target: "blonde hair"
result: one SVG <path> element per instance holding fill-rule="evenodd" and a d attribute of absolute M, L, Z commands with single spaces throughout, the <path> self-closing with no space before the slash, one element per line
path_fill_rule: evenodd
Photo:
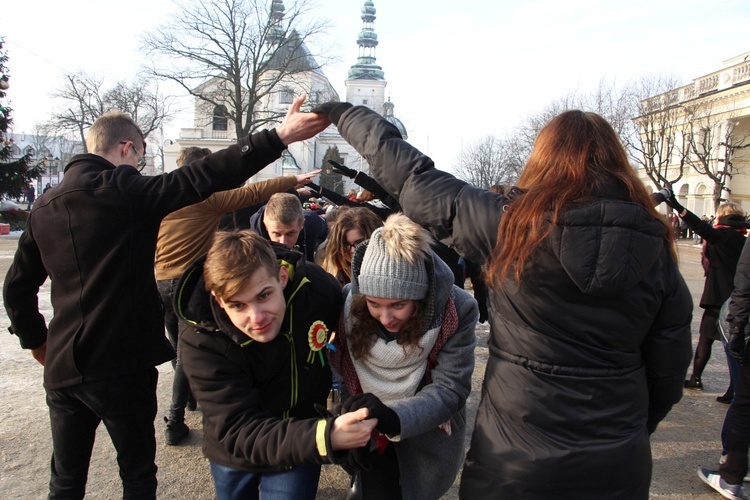
<path fill-rule="evenodd" d="M 122 141 L 131 141 L 136 144 L 143 143 L 145 148 L 145 137 L 137 124 L 128 113 L 117 111 L 110 111 L 101 115 L 90 128 L 86 136 L 86 146 L 89 153 L 100 154 L 107 153 L 117 146 Z"/>
<path fill-rule="evenodd" d="M 716 218 L 723 217 L 729 215 L 739 215 L 746 216 L 744 211 L 739 204 L 732 202 L 727 202 L 721 204 L 718 208 Z"/>
<path fill-rule="evenodd" d="M 266 205 L 263 217 L 263 221 L 272 221 L 287 226 L 304 223 L 304 213 L 301 202 L 296 195 L 289 193 L 275 193 L 270 198 Z"/>
<path fill-rule="evenodd" d="M 228 299 L 240 292 L 247 284 L 258 269 L 264 268 L 270 276 L 278 277 L 279 264 L 271 246 L 270 242 L 254 231 L 248 230 L 240 231 L 219 231 L 215 233 L 213 242 L 208 252 L 204 267 L 204 278 L 206 290 L 215 294 L 217 298 Z"/>

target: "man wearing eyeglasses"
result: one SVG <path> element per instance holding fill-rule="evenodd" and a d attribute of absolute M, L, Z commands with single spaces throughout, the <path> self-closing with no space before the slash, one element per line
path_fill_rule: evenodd
<path fill-rule="evenodd" d="M 155 433 L 157 366 L 176 356 L 165 336 L 162 308 L 154 277 L 154 253 L 160 222 L 168 213 L 207 198 L 212 192 L 233 188 L 276 159 L 290 143 L 312 137 L 328 125 L 319 115 L 299 112 L 305 96 L 296 98 L 280 126 L 238 139 L 239 143 L 170 173 L 151 177 L 141 176 L 137 168 L 145 163 L 145 138 L 136 123 L 125 113 L 111 112 L 101 116 L 88 131 L 86 142 L 90 154 L 76 155 L 66 167 L 63 182 L 35 203 L 4 285 L 4 301 L 13 332 L 44 368 L 44 380 L 51 421 L 53 449 L 49 498 L 83 498 L 96 429 L 103 420 L 117 452 L 124 498 L 156 498 Z M 48 326 L 38 308 L 37 293 L 48 276 L 51 280 L 51 301 L 55 313 Z"/>

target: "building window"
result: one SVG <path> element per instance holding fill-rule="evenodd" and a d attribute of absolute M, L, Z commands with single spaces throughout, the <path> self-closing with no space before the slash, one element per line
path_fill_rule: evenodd
<path fill-rule="evenodd" d="M 213 113 L 213 130 L 217 130 L 226 131 L 228 126 L 228 120 L 227 115 L 228 115 L 226 107 L 222 105 L 223 106 L 215 106 Z"/>
<path fill-rule="evenodd" d="M 368 100 L 367 99 L 363 99 L 362 103 L 363 105 L 367 105 L 368 104 Z"/>
<path fill-rule="evenodd" d="M 294 99 L 294 93 L 289 89 L 283 89 L 279 94 L 279 103 L 282 104 L 292 104 Z"/>

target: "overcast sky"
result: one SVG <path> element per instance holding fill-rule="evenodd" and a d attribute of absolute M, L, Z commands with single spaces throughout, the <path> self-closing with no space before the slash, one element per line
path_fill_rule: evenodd
<path fill-rule="evenodd" d="M 378 13 L 374 26 L 380 43 L 376 55 L 388 82 L 386 93 L 395 105 L 395 114 L 405 123 L 411 143 L 432 156 L 438 166 L 448 169 L 463 146 L 490 134 L 502 136 L 529 114 L 540 110 L 554 99 L 574 91 L 592 90 L 602 78 L 619 82 L 646 75 L 673 74 L 685 83 L 721 68 L 722 61 L 749 51 L 750 2 L 743 0 L 632 0 L 626 2 L 594 0 L 462 0 L 373 0 Z M 0 35 L 5 37 L 11 75 L 8 97 L 13 108 L 14 132 L 33 132 L 35 123 L 46 120 L 53 105 L 49 96 L 61 83 L 63 74 L 81 69 L 117 80 L 132 78 L 142 62 L 140 42 L 143 31 L 165 22 L 176 6 L 171 0 L 130 0 L 126 2 L 67 0 L 4 1 L 0 17 Z M 343 100 L 345 96 L 344 80 L 358 53 L 356 39 L 361 27 L 362 0 L 317 0 L 319 16 L 331 19 L 330 39 L 341 62 L 323 69 Z M 192 126 L 191 116 L 184 116 L 170 128 L 170 138 L 176 138 L 180 127 Z"/>

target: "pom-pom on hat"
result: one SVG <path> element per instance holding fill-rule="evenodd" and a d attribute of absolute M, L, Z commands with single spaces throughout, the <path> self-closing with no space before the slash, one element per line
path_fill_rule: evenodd
<path fill-rule="evenodd" d="M 425 260 L 429 254 L 431 238 L 428 232 L 402 214 L 394 214 L 387 219 L 383 227 L 376 230 L 371 236 L 364 254 L 358 276 L 358 287 L 361 294 L 374 297 L 390 299 L 419 300 L 427 296 L 429 284 L 429 276 L 426 269 Z"/>

